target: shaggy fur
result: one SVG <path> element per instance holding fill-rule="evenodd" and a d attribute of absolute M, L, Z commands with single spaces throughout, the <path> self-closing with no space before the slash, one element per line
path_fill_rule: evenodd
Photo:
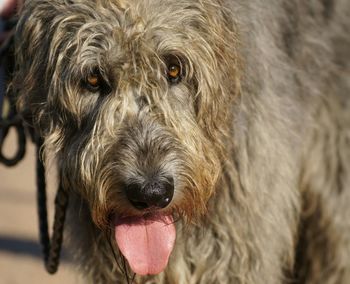
<path fill-rule="evenodd" d="M 346 0 L 192 0 L 27 0 L 17 29 L 16 44 L 17 73 L 13 84 L 19 95 L 19 108 L 23 115 L 45 139 L 45 150 L 54 152 L 66 187 L 71 193 L 68 231 L 71 247 L 84 274 L 91 283 L 126 283 L 126 276 L 112 253 L 119 254 L 114 242 L 108 243 L 110 214 L 140 215 L 126 200 L 123 187 L 124 182 L 135 180 L 142 182 L 150 175 L 175 177 L 175 197 L 165 211 L 175 215 L 177 230 L 176 244 L 166 271 L 156 276 L 134 278 L 134 283 L 315 283 L 350 283 L 350 114 L 349 110 L 350 86 L 350 2 Z M 169 84 L 165 74 L 168 57 L 175 57 L 181 62 L 184 72 L 182 80 L 176 84 Z M 85 78 L 97 70 L 104 79 L 105 89 L 94 92 L 85 87 Z"/>

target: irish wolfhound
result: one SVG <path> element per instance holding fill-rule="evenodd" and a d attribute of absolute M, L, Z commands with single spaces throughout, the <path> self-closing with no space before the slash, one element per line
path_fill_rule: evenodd
<path fill-rule="evenodd" d="M 83 273 L 91 283 L 117 283 L 129 281 L 124 272 L 135 272 L 134 283 L 350 283 L 350 165 L 349 60 L 350 2 L 346 0 L 319 0 L 309 1 L 287 0 L 52 0 L 27 0 L 18 25 L 16 43 L 17 72 L 14 81 L 19 97 L 19 110 L 44 138 L 46 151 L 55 152 L 65 188 L 70 191 L 69 231 L 70 249 L 76 256 Z"/>

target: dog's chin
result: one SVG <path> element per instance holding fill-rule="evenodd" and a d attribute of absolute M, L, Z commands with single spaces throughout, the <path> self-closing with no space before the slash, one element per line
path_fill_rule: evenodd
<path fill-rule="evenodd" d="M 113 225 L 115 229 L 115 240 L 121 252 L 127 260 L 131 268 L 136 274 L 143 275 L 153 275 L 161 273 L 167 266 L 169 258 L 174 246 L 176 235 L 176 231 L 173 218 L 171 215 L 155 212 L 157 213 L 152 212 L 141 216 L 121 217 L 115 215 L 113 219 Z"/>

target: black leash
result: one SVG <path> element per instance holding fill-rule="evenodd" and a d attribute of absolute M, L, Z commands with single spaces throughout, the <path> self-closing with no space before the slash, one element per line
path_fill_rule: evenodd
<path fill-rule="evenodd" d="M 16 165 L 24 158 L 26 150 L 26 132 L 30 135 L 33 141 L 36 145 L 36 158 L 37 201 L 39 221 L 39 235 L 42 248 L 45 266 L 46 270 L 51 274 L 55 273 L 58 268 L 63 238 L 64 224 L 68 203 L 68 192 L 64 189 L 60 178 L 59 186 L 56 194 L 55 203 L 55 211 L 52 238 L 50 239 L 48 222 L 45 167 L 41 157 L 41 153 L 43 146 L 43 139 L 34 134 L 34 130 L 24 123 L 21 117 L 17 112 L 16 108 L 15 95 L 10 91 L 5 93 L 5 87 L 0 90 L 0 162 L 6 166 L 11 167 Z M 0 65 L 3 69 L 4 73 L 4 82 L 9 81 L 13 73 L 14 59 L 13 55 L 14 45 L 13 31 L 12 34 L 0 47 Z M 9 158 L 4 155 L 4 144 L 12 127 L 17 132 L 17 150 L 15 155 Z M 13 20 L 5 26 L 13 28 L 15 23 Z M 7 111 L 3 112 L 6 106 Z"/>
<path fill-rule="evenodd" d="M 7 94 L 5 87 L 7 81 L 9 81 L 12 74 L 14 65 L 13 50 L 14 40 L 12 35 L 0 46 L 0 62 L 3 75 L 3 80 L 0 92 L 0 162 L 9 167 L 14 166 L 20 161 L 22 160 L 25 154 L 26 137 L 22 121 L 18 115 L 16 110 L 14 97 L 10 90 Z M 17 134 L 18 147 L 14 156 L 9 158 L 4 155 L 4 143 L 11 128 L 13 128 Z M 14 26 L 13 20 L 3 24 L 4 30 L 13 33 L 12 30 Z M 8 109 L 5 114 L 3 111 L 6 104 Z"/>
<path fill-rule="evenodd" d="M 43 142 L 41 138 L 36 140 L 37 152 L 37 198 L 39 221 L 40 243 L 41 241 L 46 270 L 51 274 L 55 273 L 58 269 L 63 236 L 64 224 L 68 202 L 68 194 L 62 185 L 61 178 L 60 181 L 55 200 L 55 211 L 52 240 L 50 240 L 48 225 L 47 208 L 46 201 L 47 199 L 46 190 L 45 168 L 41 157 L 41 153 Z"/>

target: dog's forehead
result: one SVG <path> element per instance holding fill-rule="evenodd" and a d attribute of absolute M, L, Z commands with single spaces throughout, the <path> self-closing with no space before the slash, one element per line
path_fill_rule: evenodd
<path fill-rule="evenodd" d="M 203 4 L 199 1 L 192 1 L 190 2 L 181 0 L 177 1 L 167 0 L 109 0 L 107 3 L 107 11 L 110 5 L 110 9 L 114 11 L 115 21 L 114 23 L 109 14 L 105 12 L 106 6 L 102 5 L 97 7 L 97 11 L 109 15 L 104 19 L 111 22 L 110 24 L 130 30 L 134 29 L 135 31 L 139 32 L 143 31 L 148 32 L 158 28 L 159 29 L 166 29 L 166 28 L 177 31 L 183 30 L 186 27 L 193 24 L 197 21 L 203 21 Z"/>
<path fill-rule="evenodd" d="M 146 53 L 145 49 L 139 48 L 145 44 L 151 49 L 163 50 L 176 50 L 181 48 L 185 30 L 192 29 L 191 26 L 195 26 L 196 19 L 201 21 L 201 5 L 195 1 L 190 5 L 182 0 L 178 1 L 174 5 L 173 1 L 165 0 L 112 0 L 99 2 L 91 1 L 89 5 L 83 1 L 77 0 L 76 4 L 90 6 L 86 9 L 78 9 L 83 15 L 83 21 L 76 31 L 77 37 L 79 42 L 84 42 L 83 46 L 92 48 L 80 48 L 81 44 L 77 50 L 78 53 L 84 53 L 84 56 L 79 56 L 80 59 L 88 58 L 93 59 L 98 57 L 88 56 L 91 50 L 94 54 L 97 48 L 103 51 L 98 53 L 98 56 L 108 57 L 109 63 L 123 62 L 123 58 L 135 58 L 130 53 Z M 72 25 L 75 25 L 75 17 L 72 17 Z M 72 41 L 77 42 L 75 36 Z M 192 31 L 192 37 L 196 36 Z M 70 21 L 65 18 L 64 21 Z"/>

